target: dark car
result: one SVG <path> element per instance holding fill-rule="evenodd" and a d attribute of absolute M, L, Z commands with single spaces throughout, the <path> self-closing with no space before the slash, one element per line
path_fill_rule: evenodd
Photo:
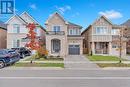
<path fill-rule="evenodd" d="M 20 54 L 20 58 L 25 58 L 23 57 L 30 56 L 31 55 L 31 51 L 28 49 L 24 47 L 19 47 L 21 48 L 12 48 L 12 50 L 14 50 Z"/>
<path fill-rule="evenodd" d="M 14 64 L 16 62 L 20 60 L 20 56 L 19 53 L 16 52 L 12 50 L 4 49 L 2 50 L 0 50 L 0 69 L 8 65 Z"/>

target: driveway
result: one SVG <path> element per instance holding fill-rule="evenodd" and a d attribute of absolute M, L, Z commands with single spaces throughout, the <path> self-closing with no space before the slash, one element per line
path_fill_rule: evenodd
<path fill-rule="evenodd" d="M 98 68 L 98 66 L 90 61 L 83 55 L 69 55 L 67 56 L 66 56 L 64 60 L 64 64 L 65 68 L 70 69 L 87 69 Z"/>

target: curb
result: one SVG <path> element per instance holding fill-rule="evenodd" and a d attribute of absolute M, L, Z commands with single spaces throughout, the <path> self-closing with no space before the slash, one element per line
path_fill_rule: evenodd
<path fill-rule="evenodd" d="M 63 70 L 65 68 L 57 67 L 7 67 L 5 68 L 1 69 L 3 70 Z"/>
<path fill-rule="evenodd" d="M 104 67 L 106 68 L 101 68 L 104 70 L 130 70 L 130 67 Z"/>

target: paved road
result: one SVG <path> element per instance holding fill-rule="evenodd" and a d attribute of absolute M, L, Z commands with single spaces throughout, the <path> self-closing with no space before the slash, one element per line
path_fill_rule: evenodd
<path fill-rule="evenodd" d="M 58 70 L 47 70 L 33 69 L 35 70 L 29 69 L 9 69 L 4 69 L 0 70 L 0 87 L 130 87 L 130 70 L 100 70 L 102 69 L 96 70 L 72 70 L 68 69 Z"/>
<path fill-rule="evenodd" d="M 105 79 L 100 80 L 94 79 L 96 80 L 86 79 L 76 79 L 78 80 L 72 79 L 67 80 L 69 79 L 56 79 L 58 80 L 52 79 L 37 79 L 39 80 L 35 79 L 33 79 L 27 80 L 29 79 L 16 80 L 18 79 L 12 80 L 12 79 L 10 80 L 4 80 L 0 81 L 0 87 L 130 87 L 130 80 L 123 80 L 125 79 L 121 80 L 113 79 L 114 80 L 108 79 L 110 80 L 103 80 Z"/>
<path fill-rule="evenodd" d="M 69 55 L 65 58 L 64 63 L 65 61 L 65 68 L 72 69 L 80 69 L 78 68 L 82 69 L 80 68 L 85 69 L 94 68 L 98 68 L 98 66 L 96 64 L 92 63 L 91 64 L 91 60 L 90 62 L 84 55 Z"/>

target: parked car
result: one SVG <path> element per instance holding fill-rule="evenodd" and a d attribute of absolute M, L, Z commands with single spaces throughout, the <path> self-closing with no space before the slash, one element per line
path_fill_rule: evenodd
<path fill-rule="evenodd" d="M 14 64 L 16 62 L 20 60 L 20 56 L 19 53 L 16 52 L 12 50 L 4 49 L 2 50 L 0 50 L 0 69 L 8 65 Z"/>
<path fill-rule="evenodd" d="M 28 49 L 24 47 L 19 47 L 21 48 L 12 48 L 12 50 L 14 50 L 20 54 L 20 58 L 25 58 L 23 57 L 30 56 L 31 55 L 31 51 Z"/>

